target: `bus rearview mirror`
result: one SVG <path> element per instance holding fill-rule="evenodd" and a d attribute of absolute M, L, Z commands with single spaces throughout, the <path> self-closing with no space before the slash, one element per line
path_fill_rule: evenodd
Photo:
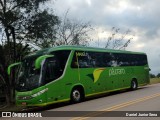
<path fill-rule="evenodd" d="M 40 69 L 42 61 L 48 58 L 53 57 L 55 56 L 53 55 L 45 55 L 38 57 L 35 61 L 35 69 Z"/>
<path fill-rule="evenodd" d="M 11 71 L 12 68 L 21 64 L 21 62 L 16 62 L 18 63 L 14 63 L 8 66 L 7 71 L 8 75 L 10 75 Z"/>

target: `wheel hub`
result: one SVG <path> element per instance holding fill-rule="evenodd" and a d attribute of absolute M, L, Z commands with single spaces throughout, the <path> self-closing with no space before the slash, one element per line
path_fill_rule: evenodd
<path fill-rule="evenodd" d="M 80 97 L 80 92 L 78 90 L 74 90 L 73 93 L 73 99 L 76 99 L 74 100 L 79 101 Z"/>

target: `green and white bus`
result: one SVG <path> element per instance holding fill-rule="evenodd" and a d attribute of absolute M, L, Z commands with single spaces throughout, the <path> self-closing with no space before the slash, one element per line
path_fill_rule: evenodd
<path fill-rule="evenodd" d="M 58 47 L 48 48 L 37 52 L 24 58 L 21 62 L 9 66 L 8 73 L 10 73 L 11 69 L 14 65 L 19 65 L 18 74 L 16 80 L 16 101 L 17 105 L 36 106 L 44 106 L 55 103 L 67 101 L 78 102 L 84 100 L 84 98 L 101 94 L 119 90 L 131 88 L 132 90 L 137 89 L 137 87 L 142 86 L 149 84 L 149 67 L 147 61 L 147 57 L 145 53 L 126 51 L 105 49 L 101 48 L 84 47 L 70 46 L 60 46 Z"/>

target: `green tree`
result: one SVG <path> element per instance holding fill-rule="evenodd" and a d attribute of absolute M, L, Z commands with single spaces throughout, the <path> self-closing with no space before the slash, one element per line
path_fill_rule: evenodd
<path fill-rule="evenodd" d="M 160 78 L 160 73 L 159 74 L 158 72 L 157 77 Z"/>
<path fill-rule="evenodd" d="M 4 55 L 5 57 L 3 48 L 0 44 L 0 85 L 1 83 L 0 87 L 1 86 L 3 86 L 3 88 L 1 87 L 0 90 L 2 92 L 3 91 L 6 93 L 2 93 L 0 94 L 0 98 L 5 95 L 6 97 L 6 103 L 9 104 L 9 100 L 10 102 L 9 97 L 9 92 L 10 94 L 9 88 L 9 84 L 10 86 L 8 79 L 8 78 L 5 67 L 6 67 L 5 64 L 5 60 Z"/>
<path fill-rule="evenodd" d="M 48 13 L 47 10 L 42 11 L 44 12 L 40 12 L 34 16 L 33 17 L 33 18 L 29 20 L 27 27 L 27 35 L 26 33 L 24 38 L 27 39 L 25 40 L 36 46 L 41 47 L 39 48 L 44 48 L 54 46 L 56 39 L 56 32 L 57 26 L 60 22 L 58 18 L 58 17 Z"/>
<path fill-rule="evenodd" d="M 2 95 L 4 94 L 6 98 L 6 103 L 8 104 L 13 101 L 14 101 L 13 96 L 14 98 L 14 86 L 15 88 L 14 84 L 13 73 L 10 78 L 9 75 L 8 77 L 7 70 L 8 64 L 6 64 L 10 61 L 6 61 L 8 57 L 7 51 L 9 50 L 7 49 L 10 49 L 9 45 L 12 45 L 13 47 L 13 41 L 11 44 L 10 42 L 8 46 L 7 42 L 4 46 L 0 45 L 0 82 L 5 90 L 4 89 L 4 93 Z M 16 55 L 16 59 L 20 61 L 25 56 L 30 53 L 31 49 L 26 46 L 24 47 L 22 44 L 18 43 L 16 45 L 16 50 L 15 48 L 16 53 L 19 53 Z"/>
<path fill-rule="evenodd" d="M 13 46 L 15 49 L 15 42 L 25 43 L 29 43 L 33 44 L 42 48 L 46 47 L 46 41 L 50 43 L 53 43 L 55 39 L 55 27 L 58 23 L 59 25 L 59 20 L 57 16 L 53 15 L 51 10 L 45 9 L 44 10 L 40 9 L 40 5 L 44 4 L 46 1 L 50 1 L 48 0 L 31 0 L 33 1 L 25 0 L 0 0 L 0 23 L 7 39 L 6 39 L 8 43 L 8 46 L 11 41 L 14 43 Z M 9 50 L 8 53 L 11 54 L 16 54 L 15 51 Z M 11 49 L 11 44 L 10 47 Z"/>
<path fill-rule="evenodd" d="M 150 78 L 155 78 L 156 76 L 154 74 L 150 73 Z"/>

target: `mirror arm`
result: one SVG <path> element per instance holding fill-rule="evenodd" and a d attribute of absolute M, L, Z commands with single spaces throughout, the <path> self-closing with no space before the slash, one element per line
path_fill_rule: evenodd
<path fill-rule="evenodd" d="M 39 57 L 38 57 L 35 62 L 35 69 L 39 69 L 41 66 L 42 61 L 46 59 L 47 58 L 54 57 L 54 55 L 44 55 Z"/>
<path fill-rule="evenodd" d="M 21 64 L 21 62 L 16 62 L 18 63 L 14 63 L 8 66 L 7 71 L 7 72 L 9 76 L 11 72 L 11 68 Z"/>

